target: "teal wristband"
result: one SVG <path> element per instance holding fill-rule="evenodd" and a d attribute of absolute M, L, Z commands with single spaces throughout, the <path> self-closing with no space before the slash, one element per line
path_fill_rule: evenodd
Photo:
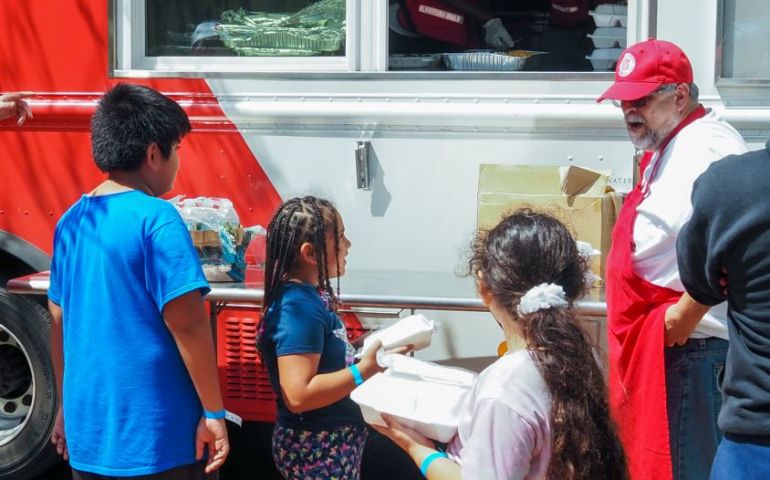
<path fill-rule="evenodd" d="M 358 368 L 357 365 L 353 364 L 348 367 L 348 368 L 352 374 L 354 381 L 354 382 L 356 386 L 360 386 L 364 381 Z"/>
<path fill-rule="evenodd" d="M 227 411 L 224 409 L 221 410 L 217 411 L 212 411 L 204 410 L 203 415 L 206 419 L 224 419 L 226 416 Z"/>
<path fill-rule="evenodd" d="M 427 456 L 421 463 L 420 470 L 423 476 L 427 478 L 427 471 L 430 466 L 432 462 L 439 458 L 448 458 L 445 452 L 437 451 Z"/>

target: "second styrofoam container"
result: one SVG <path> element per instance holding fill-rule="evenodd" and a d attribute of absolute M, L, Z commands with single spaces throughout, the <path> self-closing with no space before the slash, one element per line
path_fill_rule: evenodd
<path fill-rule="evenodd" d="M 624 27 L 597 27 L 593 33 L 586 35 L 593 40 L 595 48 L 611 48 L 618 47 L 625 48 L 627 44 L 627 29 Z"/>
<path fill-rule="evenodd" d="M 592 66 L 595 71 L 599 71 L 614 70 L 618 58 L 624 49 L 621 48 L 608 48 L 604 49 L 596 49 L 589 55 L 585 57 L 591 61 Z"/>
<path fill-rule="evenodd" d="M 420 314 L 417 314 L 406 317 L 387 327 L 374 332 L 366 337 L 363 343 L 362 352 L 367 351 L 370 345 L 376 340 L 381 340 L 383 350 L 389 350 L 404 346 L 411 345 L 414 351 L 420 350 L 430 345 L 432 336 L 438 325 L 433 321 Z"/>
<path fill-rule="evenodd" d="M 360 406 L 365 421 L 370 424 L 386 426 L 381 415 L 385 413 L 393 417 L 401 424 L 439 442 L 448 442 L 455 434 L 457 430 L 463 401 L 472 386 L 475 376 L 472 372 L 432 364 L 407 357 L 392 355 L 397 362 L 385 372 L 376 374 L 354 390 L 349 397 Z"/>
<path fill-rule="evenodd" d="M 596 27 L 616 27 L 618 26 L 627 27 L 627 5 L 601 4 L 588 13 L 593 17 Z"/>

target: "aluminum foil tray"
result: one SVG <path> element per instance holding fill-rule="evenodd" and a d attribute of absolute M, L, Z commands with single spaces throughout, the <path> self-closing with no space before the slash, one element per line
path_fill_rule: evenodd
<path fill-rule="evenodd" d="M 515 71 L 524 70 L 527 65 L 531 60 L 544 52 L 529 51 L 521 50 L 506 52 L 474 51 L 459 53 L 447 53 L 443 54 L 443 59 L 447 68 L 451 70 L 482 71 Z"/>
<path fill-rule="evenodd" d="M 247 47 L 231 47 L 239 56 L 260 57 L 277 57 L 300 56 L 314 56 L 321 55 L 324 53 L 316 50 L 294 49 L 265 48 Z"/>
<path fill-rule="evenodd" d="M 341 50 L 344 44 L 344 33 L 323 27 L 315 28 L 272 27 L 259 29 L 245 29 L 239 26 L 232 27 L 219 24 L 217 28 L 220 38 L 227 47 L 235 50 L 247 48 L 258 49 L 290 49 L 323 52 L 336 52 Z"/>

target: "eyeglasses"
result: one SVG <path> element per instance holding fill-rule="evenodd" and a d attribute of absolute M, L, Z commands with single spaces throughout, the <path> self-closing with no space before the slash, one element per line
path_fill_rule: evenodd
<path fill-rule="evenodd" d="M 649 94 L 639 99 L 633 100 L 612 100 L 613 105 L 620 108 L 625 104 L 632 108 L 641 108 L 645 106 L 652 97 L 662 93 L 668 93 L 676 91 L 677 84 L 671 84 L 667 84 L 660 87 Z"/>

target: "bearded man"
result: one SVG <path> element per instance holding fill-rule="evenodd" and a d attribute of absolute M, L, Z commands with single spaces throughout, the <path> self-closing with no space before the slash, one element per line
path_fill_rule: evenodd
<path fill-rule="evenodd" d="M 714 112 L 700 105 L 690 61 L 682 50 L 670 42 L 651 39 L 631 46 L 621 54 L 616 69 L 614 82 L 597 100 L 612 99 L 622 110 L 629 137 L 636 148 L 644 151 L 639 182 L 626 198 L 613 231 L 606 275 L 610 377 L 610 403 L 628 459 L 632 479 L 708 479 L 712 461 L 721 437 L 716 421 L 721 404 L 720 380 L 728 347 L 725 304 L 708 309 L 700 306 L 685 294 L 677 266 L 676 245 L 678 232 L 692 215 L 691 194 L 694 181 L 712 163 L 728 155 L 745 153 L 747 148 L 740 134 Z"/>

